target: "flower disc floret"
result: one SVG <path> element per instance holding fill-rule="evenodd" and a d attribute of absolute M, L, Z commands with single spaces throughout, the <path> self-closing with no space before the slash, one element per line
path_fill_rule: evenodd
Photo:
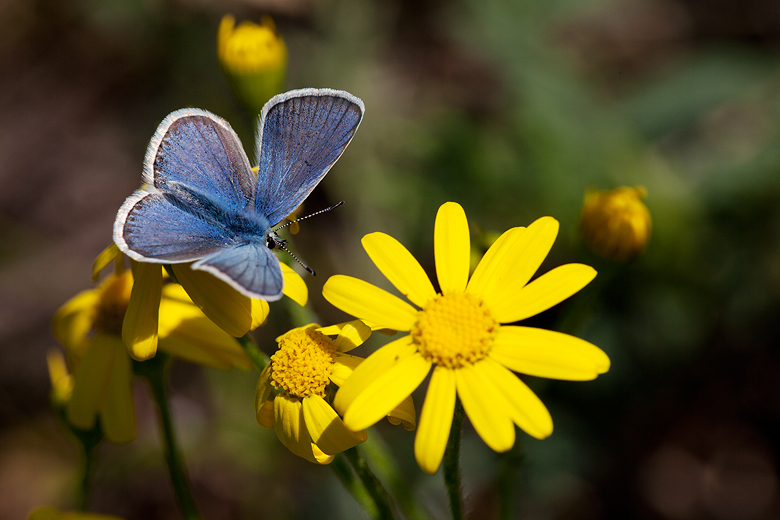
<path fill-rule="evenodd" d="M 463 293 L 455 293 L 446 295 L 437 294 L 419 313 L 411 332 L 413 340 L 421 354 L 433 363 L 452 369 L 460 368 L 468 364 L 473 364 L 486 357 L 491 347 L 499 325 L 478 297 Z"/>
<path fill-rule="evenodd" d="M 282 390 L 291 395 L 299 397 L 309 397 L 314 395 L 324 398 L 336 350 L 329 338 L 313 329 L 297 329 L 285 335 L 279 343 L 279 350 L 271 357 L 272 369 L 272 385 L 278 390 Z"/>

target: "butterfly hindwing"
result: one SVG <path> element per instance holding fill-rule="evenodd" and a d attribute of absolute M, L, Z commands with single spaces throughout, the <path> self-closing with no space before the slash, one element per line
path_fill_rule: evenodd
<path fill-rule="evenodd" d="M 259 164 L 255 207 L 258 213 L 267 217 L 271 224 L 276 224 L 293 211 L 309 194 L 343 153 L 355 133 L 364 113 L 363 101 L 346 92 L 327 89 L 301 89 L 273 97 L 264 108 L 259 124 L 257 153 Z"/>
<path fill-rule="evenodd" d="M 241 292 L 249 297 L 265 299 L 271 301 L 281 298 L 283 289 L 283 277 L 280 263 L 272 251 L 262 243 L 255 241 L 233 245 L 222 251 L 207 257 L 193 264 L 192 268 L 206 271 L 229 283 Z"/>

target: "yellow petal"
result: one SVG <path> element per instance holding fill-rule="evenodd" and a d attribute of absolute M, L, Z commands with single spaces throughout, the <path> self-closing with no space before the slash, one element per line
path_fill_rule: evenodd
<path fill-rule="evenodd" d="M 131 363 L 124 346 L 116 343 L 112 346 L 115 350 L 110 375 L 107 382 L 106 393 L 101 412 L 102 427 L 108 441 L 115 444 L 122 444 L 130 442 L 136 438 L 136 425 L 133 400 L 132 377 Z"/>
<path fill-rule="evenodd" d="M 111 374 L 117 344 L 124 348 L 121 338 L 111 335 L 99 334 L 89 340 L 83 357 L 74 371 L 74 384 L 72 396 L 66 407 L 66 413 L 69 422 L 78 428 L 88 430 L 94 426 L 96 417 L 102 405 Z"/>
<path fill-rule="evenodd" d="M 334 306 L 362 320 L 366 320 L 376 323 L 383 327 L 403 331 L 409 331 L 415 322 L 417 312 L 412 306 L 386 291 L 360 279 L 342 275 L 335 275 L 330 277 L 323 287 L 323 296 Z"/>
<path fill-rule="evenodd" d="M 160 304 L 159 343 L 160 348 L 170 354 L 195 363 L 222 369 L 229 369 L 235 367 L 247 370 L 252 367 L 251 362 L 235 339 L 208 319 L 189 299 L 181 286 L 170 284 L 163 287 L 163 297 Z"/>
<path fill-rule="evenodd" d="M 390 282 L 405 296 L 412 302 L 422 308 L 436 293 L 427 275 L 420 264 L 414 257 L 402 244 L 392 237 L 383 233 L 376 232 L 363 236 L 362 243 L 364 248 L 373 262 Z"/>
<path fill-rule="evenodd" d="M 499 309 L 502 302 L 519 292 L 526 284 L 537 270 L 549 252 L 558 233 L 559 225 L 557 221 L 551 217 L 542 217 L 534 222 L 524 231 L 519 233 L 515 232 L 508 240 L 497 242 L 490 248 L 493 249 L 498 243 L 500 247 L 492 261 L 491 271 L 482 273 L 478 279 L 482 282 L 475 283 L 473 278 L 467 290 L 470 294 L 481 295 L 485 303 L 492 312 Z M 476 269 L 480 269 L 481 262 Z"/>
<path fill-rule="evenodd" d="M 47 363 L 52 389 L 51 395 L 54 402 L 59 405 L 65 405 L 70 399 L 72 394 L 73 384 L 73 378 L 68 371 L 63 353 L 58 349 L 50 349 L 47 353 Z"/>
<path fill-rule="evenodd" d="M 525 227 L 516 227 L 510 229 L 503 233 L 494 241 L 476 267 L 468 283 L 466 292 L 477 295 L 481 295 L 486 291 L 496 285 L 500 285 L 504 281 L 495 279 L 494 273 L 504 257 L 507 250 L 512 249 L 526 229 Z"/>
<path fill-rule="evenodd" d="M 391 368 L 382 374 L 363 388 L 346 409 L 343 416 L 346 426 L 355 431 L 364 429 L 374 424 L 387 415 L 404 401 L 420 384 L 425 378 L 431 367 L 431 362 L 427 360 L 418 352 L 393 364 Z M 358 372 L 368 361 L 368 359 L 356 369 L 351 378 L 346 381 L 345 386 L 350 384 L 351 379 L 356 377 Z"/>
<path fill-rule="evenodd" d="M 162 284 L 162 268 L 159 264 L 141 263 L 131 260 L 131 265 L 134 281 L 130 298 L 123 322 L 122 329 L 122 338 L 131 357 L 139 361 L 143 361 L 156 355 L 158 339 L 158 321 Z"/>
<path fill-rule="evenodd" d="M 354 432 L 348 429 L 333 408 L 321 397 L 315 395 L 303 399 L 303 411 L 306 425 L 312 440 L 325 454 L 332 455 L 342 452 L 363 442 L 368 438 L 365 430 Z"/>
<path fill-rule="evenodd" d="M 271 383 L 272 378 L 271 365 L 269 362 L 262 371 L 260 375 L 256 386 L 255 401 L 254 401 L 258 422 L 260 421 L 260 415 L 262 407 L 264 406 L 270 396 L 273 389 Z"/>
<path fill-rule="evenodd" d="M 333 383 L 340 387 L 342 386 L 348 377 L 350 377 L 354 370 L 360 363 L 364 361 L 364 358 L 342 353 L 337 353 L 334 358 L 334 363 L 331 368 L 330 379 Z"/>
<path fill-rule="evenodd" d="M 305 282 L 302 277 L 286 264 L 281 263 L 282 270 L 284 281 L 283 293 L 301 306 L 305 306 L 308 300 L 308 289 Z"/>
<path fill-rule="evenodd" d="M 421 469 L 427 473 L 434 474 L 438 470 L 445 450 L 451 427 L 456 399 L 455 371 L 438 365 L 434 370 L 430 381 L 421 413 L 419 427 L 415 439 L 414 447 L 415 457 Z"/>
<path fill-rule="evenodd" d="M 341 384 L 337 383 L 340 388 L 335 397 L 334 402 L 335 409 L 343 416 L 345 410 L 364 389 L 368 385 L 399 362 L 413 355 L 417 350 L 409 336 L 405 336 L 380 348 L 367 358 L 357 363 L 351 375 Z M 343 364 L 349 359 L 345 353 L 337 359 Z M 334 374 L 330 374 L 333 380 Z"/>
<path fill-rule="evenodd" d="M 332 342 L 334 347 L 340 352 L 347 352 L 362 344 L 371 334 L 371 328 L 366 325 L 360 320 L 354 320 L 339 325 L 331 326 L 340 328 L 337 336 Z M 328 335 L 324 328 L 319 328 L 318 331 L 324 334 Z"/>
<path fill-rule="evenodd" d="M 56 311 L 52 321 L 52 325 L 54 336 L 65 348 L 69 355 L 75 355 L 80 358 L 83 354 L 87 335 L 93 324 L 95 313 L 95 308 L 101 295 L 98 290 L 87 290 L 79 293 L 68 301 Z"/>
<path fill-rule="evenodd" d="M 334 457 L 325 455 L 318 448 L 316 453 L 313 449 L 311 438 L 305 425 L 301 400 L 284 394 L 278 394 L 274 400 L 274 425 L 277 436 L 284 445 L 293 453 L 313 463 L 328 464 Z"/>
<path fill-rule="evenodd" d="M 254 330 L 265 322 L 270 312 L 270 307 L 267 301 L 256 299 L 250 299 L 250 311 L 252 319 L 250 330 Z"/>
<path fill-rule="evenodd" d="M 513 446 L 515 439 L 515 431 L 513 421 L 509 414 L 507 402 L 500 390 L 485 376 L 484 371 L 477 370 L 474 365 L 467 365 L 454 371 L 458 395 L 469 418 L 474 428 L 486 444 L 496 452 L 505 452 Z"/>
<path fill-rule="evenodd" d="M 256 413 L 256 418 L 259 425 L 264 428 L 270 429 L 274 429 L 274 407 L 273 400 L 266 400 L 258 410 Z"/>
<path fill-rule="evenodd" d="M 414 430 L 416 426 L 416 414 L 412 396 L 410 395 L 388 414 L 388 421 L 395 426 L 401 424 L 408 431 Z"/>
<path fill-rule="evenodd" d="M 106 267 L 120 255 L 120 251 L 116 244 L 113 243 L 102 251 L 97 257 L 93 263 L 92 270 L 92 281 L 94 282 L 98 281 L 101 271 Z"/>
<path fill-rule="evenodd" d="M 190 269 L 190 263 L 185 264 L 173 264 L 172 268 L 177 279 L 184 288 L 194 303 L 202 310 L 204 314 L 221 328 L 233 336 L 238 337 L 244 336 L 251 328 L 253 323 L 251 302 L 249 298 L 235 290 L 227 283 L 204 271 Z"/>
<path fill-rule="evenodd" d="M 468 224 L 464 210 L 459 204 L 452 202 L 447 202 L 440 207 L 436 216 L 434 236 L 434 251 L 437 277 L 442 294 L 457 293 L 464 292 L 468 279 L 470 259 L 470 240 Z"/>
<path fill-rule="evenodd" d="M 80 511 L 72 511 L 66 512 L 60 511 L 52 507 L 38 507 L 29 513 L 27 520 L 122 520 L 120 517 Z"/>
<path fill-rule="evenodd" d="M 532 436 L 538 439 L 547 438 L 553 431 L 552 419 L 547 409 L 540 399 L 514 374 L 490 358 L 486 358 L 474 366 L 475 370 L 481 372 L 484 378 L 492 382 L 503 395 L 506 401 L 504 407 L 505 413 L 508 412 L 515 424 Z"/>
<path fill-rule="evenodd" d="M 537 278 L 517 292 L 504 291 L 502 299 L 495 298 L 491 302 L 490 310 L 493 317 L 501 323 L 509 323 L 525 319 L 540 313 L 570 297 L 589 283 L 596 275 L 596 271 L 592 267 L 581 264 L 567 264 L 558 267 Z"/>
<path fill-rule="evenodd" d="M 582 339 L 558 332 L 535 328 L 512 326 L 501 326 L 496 336 L 489 357 L 514 371 L 539 377 L 567 380 L 590 380 L 607 371 L 610 366 L 610 359 L 601 349 Z"/>

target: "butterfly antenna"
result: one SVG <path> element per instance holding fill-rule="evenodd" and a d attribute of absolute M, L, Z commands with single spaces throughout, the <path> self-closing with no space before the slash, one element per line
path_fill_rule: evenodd
<path fill-rule="evenodd" d="M 334 209 L 344 204 L 344 201 L 341 201 L 327 208 L 323 209 L 289 222 L 279 227 L 274 229 L 275 232 L 280 230 L 296 222 L 300 222 L 302 220 L 324 213 Z"/>
<path fill-rule="evenodd" d="M 316 277 L 316 272 L 305 264 L 299 259 L 283 244 L 280 243 L 276 246 L 285 251 L 296 261 L 308 272 L 312 275 Z"/>

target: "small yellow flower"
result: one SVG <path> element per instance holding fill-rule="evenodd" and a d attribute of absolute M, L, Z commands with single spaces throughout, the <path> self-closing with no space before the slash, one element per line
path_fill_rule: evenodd
<path fill-rule="evenodd" d="M 603 191 L 589 190 L 586 194 L 581 213 L 581 231 L 584 240 L 591 249 L 600 256 L 617 261 L 623 261 L 635 256 L 643 250 L 649 240 L 651 231 L 651 215 L 642 200 L 646 197 L 647 193 L 644 187 L 621 187 L 611 191 Z"/>
<path fill-rule="evenodd" d="M 608 370 L 610 362 L 605 353 L 592 344 L 569 335 L 535 328 L 505 325 L 536 315 L 571 296 L 591 281 L 596 273 L 591 267 L 579 264 L 562 265 L 528 283 L 550 250 L 559 229 L 555 218 L 542 217 L 527 228 L 513 228 L 502 234 L 488 250 L 469 280 L 470 239 L 465 213 L 459 204 L 449 202 L 440 207 L 435 222 L 434 249 L 440 292 L 436 291 L 423 269 L 407 249 L 390 236 L 378 232 L 367 235 L 361 240 L 371 259 L 396 288 L 418 308 L 362 280 L 342 275 L 332 276 L 322 289 L 325 299 L 351 315 L 388 328 L 411 333 L 377 350 L 358 367 L 338 391 L 333 404 L 349 429 L 360 430 L 369 427 L 414 391 L 432 370 L 415 441 L 415 456 L 422 470 L 432 474 L 438 469 L 446 446 L 457 395 L 478 434 L 494 451 L 503 452 L 514 446 L 515 424 L 537 439 L 552 434 L 552 418 L 543 403 L 512 371 L 543 377 L 568 380 L 589 380 Z"/>
<path fill-rule="evenodd" d="M 265 301 L 250 298 L 240 293 L 228 284 L 208 273 L 191 269 L 191 263 L 173 264 L 171 268 L 178 281 L 192 300 L 210 320 L 232 336 L 240 337 L 261 325 L 266 319 L 270 311 L 269 304 Z M 158 264 L 130 261 L 135 281 L 122 328 L 122 337 L 132 358 L 141 361 L 154 357 L 157 349 L 159 304 L 163 283 L 163 268 Z M 281 263 L 284 280 L 284 294 L 302 306 L 306 304 L 308 297 L 308 289 L 302 278 L 286 264 Z M 97 281 L 100 272 L 113 261 L 115 266 L 123 265 L 123 256 L 116 245 L 112 244 L 98 256 L 94 263 L 92 273 L 93 281 Z"/>
<path fill-rule="evenodd" d="M 233 91 L 238 100 L 255 113 L 260 113 L 264 104 L 272 97 L 281 91 L 285 79 L 287 59 L 287 51 L 284 42 L 277 33 L 272 19 L 268 16 L 264 16 L 260 25 L 247 20 L 235 27 L 235 18 L 228 14 L 223 17 L 218 31 L 217 44 L 218 59 Z"/>
<path fill-rule="evenodd" d="M 77 428 L 87 430 L 92 429 L 98 416 L 107 439 L 115 444 L 129 442 L 135 438 L 135 421 L 131 383 L 132 373 L 131 362 L 123 337 L 134 293 L 133 273 L 119 268 L 96 288 L 81 292 L 67 302 L 54 314 L 53 327 L 55 336 L 65 348 L 69 365 L 72 369 L 72 391 L 64 407 L 67 421 Z M 159 338 L 159 347 L 168 353 L 196 363 L 223 369 L 237 367 L 250 370 L 252 364 L 236 341 L 207 318 L 178 284 L 164 284 L 158 291 L 154 335 Z M 66 395 L 66 382 L 62 381 L 68 371 L 53 358 L 49 361 L 55 395 Z"/>
<path fill-rule="evenodd" d="M 258 379 L 255 401 L 257 420 L 262 427 L 274 428 L 280 441 L 294 453 L 311 462 L 322 464 L 329 464 L 336 455 L 368 439 L 364 429 L 353 431 L 347 428 L 329 403 L 331 383 L 341 385 L 363 359 L 345 353 L 362 344 L 371 333 L 371 329 L 358 320 L 323 328 L 315 324 L 294 329 L 276 339 L 279 347 Z M 392 424 L 403 424 L 406 429 L 414 429 L 416 419 L 412 398 L 408 396 L 386 414 Z M 334 340 L 328 335 L 337 335 Z"/>
<path fill-rule="evenodd" d="M 120 517 L 80 511 L 64 512 L 51 507 L 46 506 L 37 508 L 29 513 L 28 520 L 122 520 Z"/>

